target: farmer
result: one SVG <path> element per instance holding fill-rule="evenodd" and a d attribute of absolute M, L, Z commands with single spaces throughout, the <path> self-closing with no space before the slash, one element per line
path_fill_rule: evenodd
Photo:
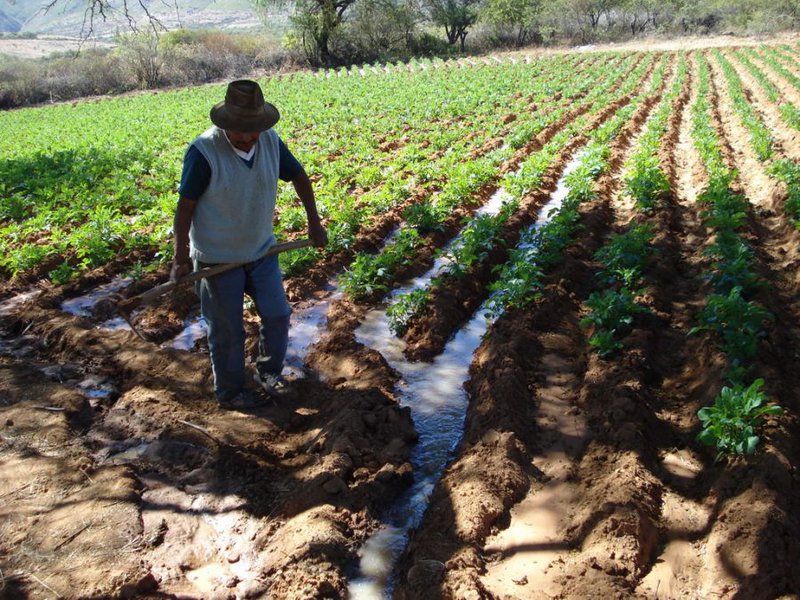
<path fill-rule="evenodd" d="M 208 341 L 216 398 L 223 408 L 251 408 L 265 403 L 268 398 L 245 386 L 245 361 L 243 315 L 244 294 L 251 296 L 260 319 L 259 353 L 256 378 L 270 397 L 279 397 L 289 392 L 281 373 L 287 348 L 290 308 L 285 293 L 277 256 L 264 257 L 265 252 L 276 242 L 272 231 L 278 179 L 291 182 L 306 212 L 310 237 L 315 246 L 322 247 L 327 243 L 327 234 L 320 221 L 310 180 L 303 168 L 272 128 L 279 120 L 279 111 L 264 99 L 259 85 L 255 81 L 237 80 L 228 85 L 224 101 L 217 104 L 210 111 L 212 126 L 190 144 L 185 154 L 174 226 L 174 256 L 170 280 L 175 281 L 191 270 L 190 257 L 196 270 L 213 264 L 243 262 L 243 266 L 200 281 L 197 286 L 202 314 L 208 325 Z"/>

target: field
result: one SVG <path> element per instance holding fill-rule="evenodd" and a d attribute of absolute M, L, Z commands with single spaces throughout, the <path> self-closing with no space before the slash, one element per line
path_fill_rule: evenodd
<path fill-rule="evenodd" d="M 216 407 L 203 336 L 181 349 L 173 342 L 197 316 L 196 296 L 187 288 L 131 315 L 143 339 L 118 324 L 116 305 L 166 280 L 171 258 L 170 231 L 183 150 L 208 125 L 208 108 L 225 95 L 221 84 L 0 113 L 0 470 L 0 593 L 10 598 L 707 598 L 800 598 L 800 437 L 800 166 L 800 44 L 793 42 L 674 51 L 607 51 L 440 60 L 295 74 L 261 81 L 266 97 L 282 110 L 277 131 L 310 172 L 331 242 L 327 248 L 281 254 L 294 319 L 291 374 L 298 397 L 248 414 Z M 304 236 L 304 215 L 289 186 L 281 187 L 275 230 L 284 241 Z M 247 307 L 248 354 L 255 354 L 256 315 Z"/>

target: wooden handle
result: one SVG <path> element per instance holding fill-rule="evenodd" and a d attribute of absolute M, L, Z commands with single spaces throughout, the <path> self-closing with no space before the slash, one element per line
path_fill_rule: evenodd
<path fill-rule="evenodd" d="M 236 263 L 223 263 L 204 268 L 188 274 L 174 282 L 169 281 L 159 285 L 139 295 L 119 303 L 119 308 L 127 312 L 142 304 L 146 305 L 151 303 L 158 298 L 178 288 L 204 278 L 223 273 L 248 263 L 246 261 Z M 262 257 L 275 255 L 287 251 L 311 246 L 313 242 L 309 239 L 299 239 L 273 245 Z"/>

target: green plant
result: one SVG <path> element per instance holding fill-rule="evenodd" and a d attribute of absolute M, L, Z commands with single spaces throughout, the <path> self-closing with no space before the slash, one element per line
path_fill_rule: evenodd
<path fill-rule="evenodd" d="M 634 293 L 626 287 L 618 291 L 612 290 L 592 293 L 586 302 L 590 312 L 580 322 L 581 328 L 586 329 L 592 328 L 593 332 L 588 342 L 598 353 L 601 357 L 606 358 L 621 348 L 621 344 L 617 341 L 616 336 L 633 324 L 633 319 L 636 314 L 649 312 L 646 308 L 636 303 Z"/>
<path fill-rule="evenodd" d="M 707 305 L 701 310 L 698 316 L 700 324 L 690 330 L 689 335 L 706 330 L 715 332 L 722 338 L 724 351 L 733 367 L 743 366 L 746 360 L 755 357 L 759 339 L 766 335 L 763 326 L 764 322 L 774 317 L 763 307 L 742 297 L 742 288 L 737 286 L 727 294 L 713 294 L 709 297 Z"/>
<path fill-rule="evenodd" d="M 450 253 L 452 260 L 447 267 L 448 273 L 456 277 L 463 277 L 472 266 L 481 262 L 487 257 L 489 252 L 495 247 L 503 223 L 501 219 L 488 215 L 481 215 L 471 220 L 462 232 L 459 239 L 461 243 L 455 246 Z"/>
<path fill-rule="evenodd" d="M 713 259 L 710 270 L 706 276 L 718 292 L 725 293 L 738 286 L 744 290 L 750 290 L 758 287 L 761 283 L 756 273 L 753 272 L 751 266 L 753 253 L 749 246 L 734 232 L 729 230 L 717 231 L 714 243 L 703 253 Z"/>
<path fill-rule="evenodd" d="M 605 245 L 596 252 L 595 257 L 605 267 L 599 275 L 600 279 L 607 284 L 619 283 L 628 288 L 636 287 L 640 283 L 645 265 L 652 250 L 651 242 L 654 236 L 651 225 L 645 223 L 633 226 L 623 234 L 612 234 Z"/>
<path fill-rule="evenodd" d="M 70 281 L 74 274 L 74 268 L 69 263 L 65 261 L 47 274 L 52 282 L 57 285 L 62 285 Z"/>
<path fill-rule="evenodd" d="M 413 318 L 421 314 L 428 304 L 430 299 L 430 290 L 422 288 L 413 290 L 398 297 L 394 303 L 387 308 L 386 312 L 389 322 L 389 327 L 392 332 L 399 336 L 405 332 Z"/>
<path fill-rule="evenodd" d="M 413 262 L 420 242 L 419 235 L 415 229 L 403 229 L 393 242 L 377 255 L 362 253 L 358 254 L 341 278 L 341 288 L 357 301 L 365 300 L 388 291 L 388 284 L 399 266 Z"/>
<path fill-rule="evenodd" d="M 433 202 L 421 202 L 412 205 L 404 211 L 403 216 L 410 225 L 416 228 L 419 233 L 423 235 L 434 232 L 439 232 L 444 231 L 444 223 L 449 211 L 442 204 Z"/>
<path fill-rule="evenodd" d="M 644 212 L 651 211 L 670 191 L 670 185 L 666 175 L 660 165 L 659 158 L 655 153 L 639 158 L 635 163 L 633 169 L 625 180 L 625 191 L 634 201 L 638 209 Z"/>
<path fill-rule="evenodd" d="M 759 390 L 764 383 L 764 379 L 755 379 L 748 388 L 738 384 L 733 387 L 723 387 L 712 406 L 700 409 L 697 414 L 703 428 L 697 437 L 698 441 L 709 446 L 715 446 L 718 451 L 717 460 L 727 455 L 751 455 L 755 452 L 759 439 L 758 430 L 765 416 L 782 414 L 782 407 L 775 405 L 765 405 L 768 399 L 765 393 Z"/>

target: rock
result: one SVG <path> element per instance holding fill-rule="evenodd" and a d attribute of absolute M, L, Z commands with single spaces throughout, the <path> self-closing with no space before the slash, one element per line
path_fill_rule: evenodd
<path fill-rule="evenodd" d="M 8 427 L 13 427 L 14 425 L 14 421 L 11 419 L 7 419 L 5 423 L 5 426 Z"/>
<path fill-rule="evenodd" d="M 266 591 L 266 584 L 255 580 L 242 582 L 237 588 L 238 596 L 245 599 L 257 598 L 263 596 Z"/>

